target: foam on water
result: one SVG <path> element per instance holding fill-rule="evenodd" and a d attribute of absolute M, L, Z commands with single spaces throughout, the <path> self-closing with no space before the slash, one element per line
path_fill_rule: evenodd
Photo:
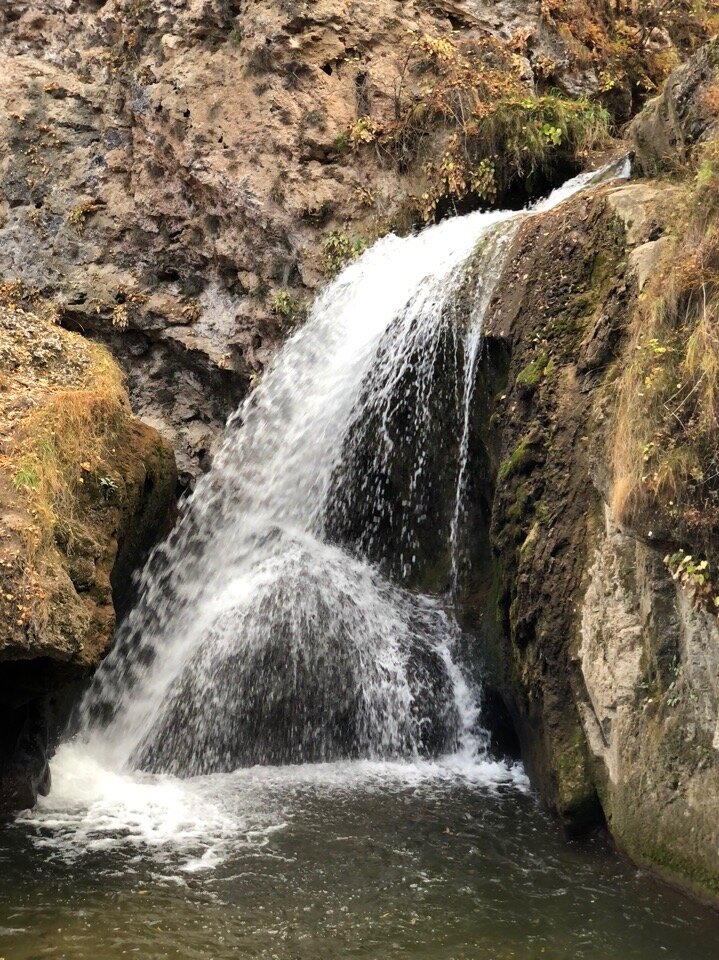
<path fill-rule="evenodd" d="M 530 786 L 521 765 L 482 759 L 463 751 L 434 760 L 398 761 L 357 760 L 328 763 L 249 767 L 229 773 L 182 779 L 173 776 L 114 771 L 79 742 L 63 744 L 55 759 L 52 795 L 41 800 L 37 808 L 22 815 L 16 825 L 32 830 L 34 843 L 53 855 L 69 861 L 96 854 L 120 854 L 126 860 L 149 857 L 168 877 L 211 869 L 242 848 L 264 848 L 274 832 L 285 829 L 301 808 L 301 798 L 311 792 L 341 796 L 422 789 L 427 795 L 451 783 L 463 782 L 483 790 L 511 789 L 527 792 Z"/>

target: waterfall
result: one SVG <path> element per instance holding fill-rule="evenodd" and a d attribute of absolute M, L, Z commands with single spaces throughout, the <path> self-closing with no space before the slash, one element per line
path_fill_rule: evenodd
<path fill-rule="evenodd" d="M 228 423 L 224 441 L 210 473 L 201 479 L 170 539 L 155 552 L 141 576 L 138 602 L 118 631 L 116 642 L 85 697 L 80 741 L 115 769 L 138 769 L 184 776 L 221 772 L 252 764 L 304 763 L 348 758 L 402 758 L 485 751 L 485 736 L 478 726 L 478 692 L 467 682 L 457 661 L 458 629 L 448 603 L 417 588 L 416 576 L 427 560 L 426 537 L 434 537 L 447 570 L 446 588 L 456 589 L 461 567 L 461 546 L 476 374 L 481 354 L 483 319 L 514 235 L 529 211 L 476 213 L 445 221 L 409 238 L 386 237 L 345 270 L 320 296 L 307 323 L 286 345 L 264 379 Z M 616 166 L 572 180 L 535 209 L 547 209 L 599 178 L 627 173 Z M 437 513 L 439 483 L 451 491 L 445 511 Z"/>

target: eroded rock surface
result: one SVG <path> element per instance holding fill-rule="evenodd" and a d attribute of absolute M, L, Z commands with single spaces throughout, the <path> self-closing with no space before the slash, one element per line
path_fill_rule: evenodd
<path fill-rule="evenodd" d="M 668 554 L 693 548 L 684 531 L 658 516 L 620 525 L 612 513 L 613 492 L 612 453 L 617 422 L 617 379 L 634 360 L 635 342 L 630 335 L 643 315 L 639 310 L 647 283 L 669 249 L 677 186 L 669 182 L 638 182 L 604 188 L 527 222 L 520 231 L 488 315 L 486 368 L 498 353 L 510 355 L 507 377 L 482 417 L 482 440 L 493 462 L 495 481 L 490 537 L 494 559 L 479 566 L 465 590 L 470 610 L 479 604 L 484 641 L 495 649 L 494 680 L 509 702 L 530 768 L 545 797 L 573 832 L 606 821 L 617 844 L 639 862 L 714 903 L 719 897 L 719 629 L 715 612 L 680 577 L 673 577 Z"/>
<path fill-rule="evenodd" d="M 582 609 L 581 642 L 578 659 L 588 698 L 579 707 L 592 754 L 601 761 L 599 787 L 610 828 L 621 846 L 641 863 L 657 867 L 674 881 L 687 885 L 703 896 L 717 896 L 719 849 L 719 735 L 719 629 L 716 616 L 697 607 L 683 588 L 674 582 L 663 560 L 663 552 L 616 529 L 609 516 L 594 553 Z"/>
<path fill-rule="evenodd" d="M 104 2 L 6 0 L 0 13 L 0 276 L 22 280 L 58 302 L 63 323 L 107 342 L 126 370 L 134 410 L 171 440 L 185 479 L 208 465 L 212 442 L 227 417 L 263 370 L 326 276 L 323 241 L 335 232 L 348 247 L 366 242 L 402 218 L 407 196 L 422 191 L 421 168 L 408 172 L 378 149 L 348 150 L 347 131 L 365 114 L 380 122 L 394 117 L 403 87 L 421 85 L 422 77 L 406 74 L 407 49 L 421 34 L 446 35 L 455 29 L 463 39 L 493 39 L 531 92 L 537 80 L 575 95 L 601 92 L 600 55 L 561 20 L 540 16 L 540 4 L 467 0 L 316 0 L 309 2 L 270 0 L 108 0 Z"/>

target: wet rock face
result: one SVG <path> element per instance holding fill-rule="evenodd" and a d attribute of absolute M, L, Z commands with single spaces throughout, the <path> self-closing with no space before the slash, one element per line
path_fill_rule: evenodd
<path fill-rule="evenodd" d="M 12 817 L 15 813 L 34 806 L 38 796 L 48 795 L 51 780 L 49 762 L 50 725 L 49 708 L 47 699 L 38 699 L 25 704 L 20 707 L 8 705 L 0 709 L 0 720 L 2 732 L 0 739 L 0 821 Z"/>
<path fill-rule="evenodd" d="M 572 832 L 599 823 L 602 815 L 572 687 L 576 611 L 586 563 L 587 517 L 601 496 L 589 479 L 590 433 L 596 390 L 617 352 L 626 323 L 629 286 L 622 267 L 625 254 L 624 228 L 611 209 L 611 189 L 580 197 L 525 224 L 517 236 L 487 314 L 485 332 L 490 346 L 482 365 L 486 382 L 493 385 L 478 424 L 482 441 L 491 458 L 489 545 L 480 566 L 474 569 L 461 600 L 475 616 L 490 647 L 499 650 L 490 661 L 489 683 L 500 691 L 510 707 L 530 771 L 544 795 Z M 501 384 L 486 366 L 502 354 L 509 356 Z"/>
<path fill-rule="evenodd" d="M 199 689 L 196 676 L 208 676 L 208 663 L 201 658 L 193 659 L 152 735 L 135 756 L 139 768 L 183 777 L 232 771 L 244 766 L 326 762 L 365 757 L 399 757 L 413 754 L 411 731 L 384 752 L 373 740 L 372 718 L 367 717 L 360 668 L 340 636 L 332 638 L 334 657 L 318 660 L 310 652 L 317 639 L 306 635 L 302 639 L 309 652 L 298 657 L 289 636 L 276 635 L 259 656 L 247 656 L 246 651 L 218 660 L 209 673 L 210 680 Z M 457 734 L 457 718 L 453 711 L 453 689 L 442 660 L 427 646 L 418 641 L 411 653 L 408 668 L 414 701 L 412 719 L 419 733 L 416 744 L 420 756 L 437 756 L 454 748 Z"/>
<path fill-rule="evenodd" d="M 451 533 L 460 465 L 459 447 L 463 423 L 462 372 L 465 361 L 462 339 L 454 334 L 451 320 L 446 320 L 436 343 L 420 343 L 414 353 L 404 360 L 405 368 L 395 381 L 390 404 L 368 404 L 365 397 L 378 394 L 377 383 L 366 384 L 357 422 L 348 430 L 343 454 L 338 464 L 324 520 L 330 536 L 383 566 L 395 581 L 416 585 L 433 594 L 445 594 L 451 587 Z M 468 474 L 481 473 L 481 451 L 470 450 Z M 422 362 L 425 356 L 433 357 L 430 369 Z"/>

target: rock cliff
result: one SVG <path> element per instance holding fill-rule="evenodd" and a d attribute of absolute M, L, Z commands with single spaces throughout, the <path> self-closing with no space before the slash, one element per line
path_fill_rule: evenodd
<path fill-rule="evenodd" d="M 616 843 L 638 862 L 715 903 L 719 898 L 719 628 L 717 623 L 716 402 L 713 371 L 717 350 L 715 221 L 716 157 L 711 131 L 716 122 L 717 58 L 712 44 L 673 76 L 662 98 L 651 103 L 632 127 L 643 169 L 673 178 L 608 187 L 527 222 L 518 236 L 489 313 L 485 377 L 497 369 L 496 356 L 510 357 L 499 391 L 488 396 L 480 431 L 492 466 L 491 559 L 476 566 L 466 595 L 490 650 L 494 680 L 509 703 L 529 766 L 543 794 L 573 832 L 606 821 Z M 686 166 L 683 178 L 676 179 L 678 157 Z M 683 119 L 704 111 L 701 123 Z"/>
<path fill-rule="evenodd" d="M 57 327 L 47 318 L 23 307 L 18 285 L 3 284 L 0 291 L 0 563 L 0 817 L 33 804 L 38 791 L 47 789 L 48 755 L 72 685 L 96 667 L 112 639 L 116 601 L 127 595 L 131 570 L 167 522 L 175 494 L 176 476 L 173 453 L 166 441 L 131 415 L 120 371 L 104 348 Z"/>
<path fill-rule="evenodd" d="M 478 134 L 457 121 L 469 96 L 482 91 L 485 113 L 506 123 L 518 118 L 518 131 L 485 130 L 484 153 L 504 159 L 515 151 L 511 176 L 523 189 L 534 175 L 534 190 L 541 189 L 520 133 L 529 123 L 537 126 L 532 148 L 563 160 L 562 175 L 582 160 L 587 128 L 567 130 L 565 99 L 592 96 L 621 121 L 706 28 L 687 15 L 666 17 L 667 29 L 636 19 L 629 4 L 620 14 L 593 5 L 481 0 L 252 0 L 92 0 L 6 0 L 0 13 L 0 276 L 22 280 L 59 304 L 61 323 L 107 342 L 124 367 L 135 411 L 172 441 L 185 482 L 209 463 L 211 444 L 226 417 L 261 373 L 328 273 L 386 229 L 407 228 L 419 213 L 432 214 L 438 190 L 445 206 L 465 197 L 470 185 L 498 199 L 488 166 L 458 171 L 452 137 Z M 450 43 L 462 46 L 462 57 L 452 59 Z"/>

